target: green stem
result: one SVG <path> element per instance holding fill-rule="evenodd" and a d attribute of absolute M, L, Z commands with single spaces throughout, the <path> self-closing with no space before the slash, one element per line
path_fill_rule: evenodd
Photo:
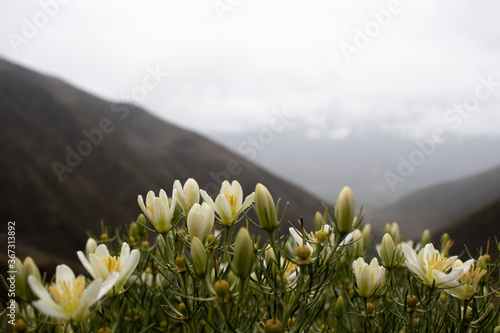
<path fill-rule="evenodd" d="M 299 277 L 298 286 L 296 290 L 295 294 L 291 302 L 285 308 L 286 310 L 283 317 L 283 318 L 282 322 L 285 326 L 291 316 L 292 312 L 300 299 L 302 291 L 302 288 L 306 273 L 304 267 L 300 267 L 302 268 L 299 271 Z"/>

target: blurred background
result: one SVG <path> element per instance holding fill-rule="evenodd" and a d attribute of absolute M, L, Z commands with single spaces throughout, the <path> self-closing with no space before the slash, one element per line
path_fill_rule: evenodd
<path fill-rule="evenodd" d="M 246 196 L 259 181 L 292 206 L 286 217 L 293 223 L 302 215 L 310 222 L 315 211 L 323 209 L 321 202 L 333 204 L 344 184 L 352 187 L 358 206 L 365 206 L 365 221 L 372 224 L 377 238 L 386 224 L 397 220 L 408 238 L 416 238 L 428 227 L 437 241 L 445 229 L 455 238 L 455 252 L 460 253 L 466 240 L 473 247 L 486 245 L 488 237 L 499 236 L 500 201 L 500 47 L 497 42 L 500 34 L 499 3 L 484 0 L 472 2 L 463 1 L 273 1 L 218 0 L 190 1 L 81 1 L 55 0 L 23 1 L 5 0 L 0 3 L 0 95 L 2 171 L 0 175 L 2 224 L 16 220 L 19 256 L 31 255 L 46 263 L 75 260 L 75 251 L 84 247 L 87 229 L 99 236 L 101 220 L 114 227 L 134 220 L 139 213 L 136 195 L 163 188 L 170 194 L 173 180 L 193 177 L 213 196 L 224 179 L 241 181 Z"/>

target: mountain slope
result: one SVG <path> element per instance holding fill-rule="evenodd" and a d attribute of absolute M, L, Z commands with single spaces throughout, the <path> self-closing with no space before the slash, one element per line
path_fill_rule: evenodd
<path fill-rule="evenodd" d="M 403 231 L 407 233 L 410 237 L 416 237 L 425 229 L 435 230 L 444 227 L 448 224 L 480 208 L 494 200 L 500 197 L 500 167 L 496 167 L 482 173 L 454 181 L 439 184 L 417 191 L 394 203 L 374 213 L 374 220 L 379 224 L 390 222 L 382 219 L 389 217 L 395 221 L 399 222 Z"/>
<path fill-rule="evenodd" d="M 320 200 L 245 160 L 201 136 L 163 121 L 139 108 L 125 104 L 114 104 L 92 96 L 56 79 L 33 72 L 0 59 L 0 134 L 1 142 L 0 185 L 2 189 L 0 211 L 3 221 L 16 221 L 18 256 L 38 256 L 31 248 L 39 249 L 38 258 L 44 253 L 60 257 L 53 260 L 74 260 L 76 251 L 84 247 L 87 229 L 99 235 L 101 218 L 107 225 L 116 226 L 135 220 L 140 211 L 137 202 L 137 194 L 145 195 L 150 188 L 156 192 L 162 187 L 169 193 L 175 178 L 183 182 L 190 177 L 194 178 L 213 196 L 225 177 L 239 180 L 246 196 L 260 182 L 266 185 L 276 199 L 280 197 L 291 204 L 286 218 L 295 221 L 300 215 L 311 216 L 321 207 Z"/>
<path fill-rule="evenodd" d="M 466 216 L 448 225 L 441 230 L 435 233 L 438 236 L 447 231 L 454 243 L 453 250 L 455 253 L 464 250 L 464 245 L 466 245 L 472 255 L 476 256 L 476 249 L 482 247 L 484 255 L 486 249 L 489 236 L 490 238 L 490 248 L 489 253 L 494 261 L 498 256 L 499 252 L 496 247 L 495 238 L 500 241 L 500 198 Z"/>

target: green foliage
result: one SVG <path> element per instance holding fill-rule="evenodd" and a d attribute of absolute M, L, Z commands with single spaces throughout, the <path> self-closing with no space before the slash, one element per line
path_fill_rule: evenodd
<path fill-rule="evenodd" d="M 251 221 L 243 210 L 233 224 L 223 223 L 217 214 L 214 228 L 205 240 L 190 239 L 187 223 L 187 207 L 176 206 L 174 229 L 158 235 L 143 214 L 137 221 L 111 236 L 103 225 L 103 235 L 95 242 L 106 244 L 111 256 L 119 256 L 123 242 L 127 242 L 131 248 L 140 251 L 140 261 L 121 293 L 106 296 L 90 308 L 90 315 L 80 322 L 59 321 L 44 314 L 24 297 L 16 297 L 16 315 L 18 326 L 12 326 L 5 320 L 0 323 L 0 330 L 6 332 L 243 332 L 491 332 L 500 324 L 498 301 L 500 297 L 498 274 L 500 259 L 494 260 L 481 251 L 476 271 L 471 267 L 453 287 L 470 283 L 474 290 L 470 299 L 457 299 L 450 291 L 426 284 L 419 275 L 406 266 L 407 252 L 403 248 L 412 244 L 402 242 L 397 225 L 388 226 L 389 233 L 379 252 L 383 256 L 369 264 L 373 257 L 366 256 L 368 241 L 372 238 L 369 227 L 355 233 L 354 229 L 362 220 L 361 214 L 349 223 L 344 220 L 342 226 L 351 225 L 350 229 L 336 232 L 335 214 L 327 209 L 324 214 L 316 216 L 316 231 L 306 232 L 302 222 L 293 224 L 289 235 L 282 235 L 280 229 L 269 227 L 269 221 Z M 268 237 L 264 240 L 239 233 L 240 241 L 236 236 L 245 221 L 261 228 Z M 364 284 L 373 282 L 374 271 L 383 275 L 380 283 L 370 284 L 370 292 L 359 296 L 358 290 L 367 290 Z M 447 257 L 451 242 L 446 234 L 439 252 L 443 261 Z M 448 274 L 459 265 L 442 270 L 440 274 Z M 359 269 L 353 265 L 361 253 L 364 260 L 358 261 Z M 439 267 L 433 266 L 430 275 L 435 274 Z M 423 249 L 425 244 L 417 244 L 416 250 Z M 49 284 L 54 281 L 46 277 L 42 278 Z M 88 275 L 87 285 L 93 280 Z M 192 253 L 197 256 L 193 264 Z M 470 280 L 464 279 L 468 271 Z M 283 223 L 283 219 L 272 223 Z M 7 312 L 4 306 L 2 314 Z"/>

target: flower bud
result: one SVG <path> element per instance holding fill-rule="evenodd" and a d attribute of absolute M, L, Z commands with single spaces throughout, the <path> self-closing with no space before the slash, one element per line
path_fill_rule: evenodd
<path fill-rule="evenodd" d="M 241 228 L 238 233 L 236 237 L 234 249 L 233 265 L 232 268 L 235 274 L 242 279 L 244 279 L 249 276 L 252 270 L 253 261 L 254 257 L 254 250 L 251 238 L 247 229 Z"/>
<path fill-rule="evenodd" d="M 493 331 L 493 333 L 500 333 L 500 326 L 496 326 Z"/>
<path fill-rule="evenodd" d="M 431 243 L 431 238 L 430 231 L 427 229 L 425 229 L 421 237 L 420 243 L 420 247 L 422 248 L 425 247 L 426 244 Z"/>
<path fill-rule="evenodd" d="M 413 296 L 414 295 L 410 295 L 408 296 L 407 297 L 407 310 L 408 312 L 412 312 L 416 310 L 417 304 L 418 302 L 417 297 Z"/>
<path fill-rule="evenodd" d="M 265 333 L 281 333 L 283 329 L 282 327 L 282 323 L 277 319 L 268 319 L 266 323 L 264 329 Z"/>
<path fill-rule="evenodd" d="M 484 255 L 482 257 L 481 255 L 477 261 L 477 262 L 476 266 L 484 270 L 486 270 L 488 269 L 488 265 L 485 259 Z"/>
<path fill-rule="evenodd" d="M 177 203 L 181 208 L 185 216 L 190 211 L 191 207 L 198 203 L 199 203 L 199 198 L 200 194 L 199 187 L 198 183 L 193 178 L 189 178 L 185 183 L 182 188 L 181 184 L 179 180 L 175 180 L 173 185 L 177 192 Z"/>
<path fill-rule="evenodd" d="M 88 259 L 90 255 L 90 254 L 94 254 L 96 250 L 97 246 L 97 242 L 93 238 L 89 238 L 86 243 L 85 248 L 85 252 Z"/>
<path fill-rule="evenodd" d="M 441 238 L 441 244 L 446 244 L 449 240 L 450 242 L 450 237 L 448 233 L 444 233 Z"/>
<path fill-rule="evenodd" d="M 327 240 L 328 236 L 328 232 L 325 230 L 318 230 L 316 234 L 316 238 L 320 244 L 322 244 Z"/>
<path fill-rule="evenodd" d="M 400 230 L 399 226 L 397 222 L 393 222 L 391 226 L 390 233 L 390 234 L 393 239 L 394 243 L 397 244 L 400 242 Z"/>
<path fill-rule="evenodd" d="M 213 227 L 214 223 L 215 216 L 213 208 L 205 202 L 201 205 L 196 202 L 189 211 L 187 218 L 187 227 L 191 240 L 195 237 L 199 238 L 203 243 L 209 235 Z"/>
<path fill-rule="evenodd" d="M 258 183 L 255 188 L 255 198 L 254 198 L 256 213 L 259 220 L 261 224 L 261 229 L 271 232 L 277 228 L 278 224 L 276 209 L 274 201 L 270 193 L 266 187 L 262 184 Z"/>
<path fill-rule="evenodd" d="M 26 280 L 28 276 L 34 276 L 37 280 L 41 281 L 41 275 L 39 270 L 33 259 L 30 257 L 26 257 L 23 264 L 24 264 L 25 273 L 26 275 Z"/>
<path fill-rule="evenodd" d="M 318 210 L 315 214 L 314 219 L 315 227 L 316 231 L 318 231 L 322 229 L 323 223 L 323 214 L 321 214 Z"/>
<path fill-rule="evenodd" d="M 112 332 L 111 328 L 107 327 L 103 327 L 101 328 L 96 332 L 99 333 L 112 333 Z"/>
<path fill-rule="evenodd" d="M 366 305 L 367 313 L 367 317 L 374 317 L 375 315 L 375 306 L 370 302 L 369 301 Z"/>
<path fill-rule="evenodd" d="M 193 269 L 195 273 L 198 277 L 205 277 L 207 270 L 207 256 L 206 251 L 201 241 L 195 236 L 191 241 L 191 256 L 193 265 Z"/>
<path fill-rule="evenodd" d="M 371 230 L 372 232 L 371 223 L 370 225 L 369 223 L 364 226 L 362 231 L 364 246 L 367 248 L 371 240 Z"/>
<path fill-rule="evenodd" d="M 395 266 L 396 264 L 397 259 L 395 251 L 397 251 L 396 250 L 393 239 L 390 234 L 386 233 L 383 238 L 382 241 L 380 253 L 379 255 L 381 256 L 383 266 L 387 268 L 391 268 Z"/>
<path fill-rule="evenodd" d="M 354 257 L 362 257 L 364 254 L 364 245 L 363 236 L 360 230 L 356 229 L 354 232 L 353 237 L 353 241 L 354 241 L 352 245 L 353 249 L 353 253 Z"/>
<path fill-rule="evenodd" d="M 227 281 L 225 280 L 219 280 L 215 282 L 214 286 L 214 290 L 216 294 L 216 299 L 219 300 L 225 300 L 229 299 L 230 295 L 229 290 L 229 285 Z"/>
<path fill-rule="evenodd" d="M 304 261 L 308 259 L 311 255 L 311 249 L 307 246 L 304 245 L 297 247 L 296 252 L 297 257 L 302 260 Z"/>
<path fill-rule="evenodd" d="M 147 229 L 143 226 L 147 225 L 147 219 L 145 215 L 141 213 L 138 217 L 136 221 L 137 227 L 137 232 L 140 237 L 141 237 L 146 234 Z"/>
<path fill-rule="evenodd" d="M 342 234 L 346 234 L 350 232 L 352 228 L 354 217 L 354 195 L 349 187 L 345 186 L 340 193 L 337 200 L 334 214 L 336 231 Z"/>
<path fill-rule="evenodd" d="M 28 327 L 26 323 L 23 319 L 19 318 L 21 319 L 17 319 L 14 321 L 13 330 L 15 332 L 20 332 L 20 333 L 24 332 L 28 332 Z"/>
<path fill-rule="evenodd" d="M 336 301 L 334 308 L 334 314 L 337 318 L 341 318 L 343 314 L 344 310 L 345 303 L 342 296 L 339 296 Z"/>
<path fill-rule="evenodd" d="M 274 263 L 276 260 L 272 247 L 268 247 L 265 252 L 265 262 L 268 268 L 271 264 L 272 261 Z"/>

